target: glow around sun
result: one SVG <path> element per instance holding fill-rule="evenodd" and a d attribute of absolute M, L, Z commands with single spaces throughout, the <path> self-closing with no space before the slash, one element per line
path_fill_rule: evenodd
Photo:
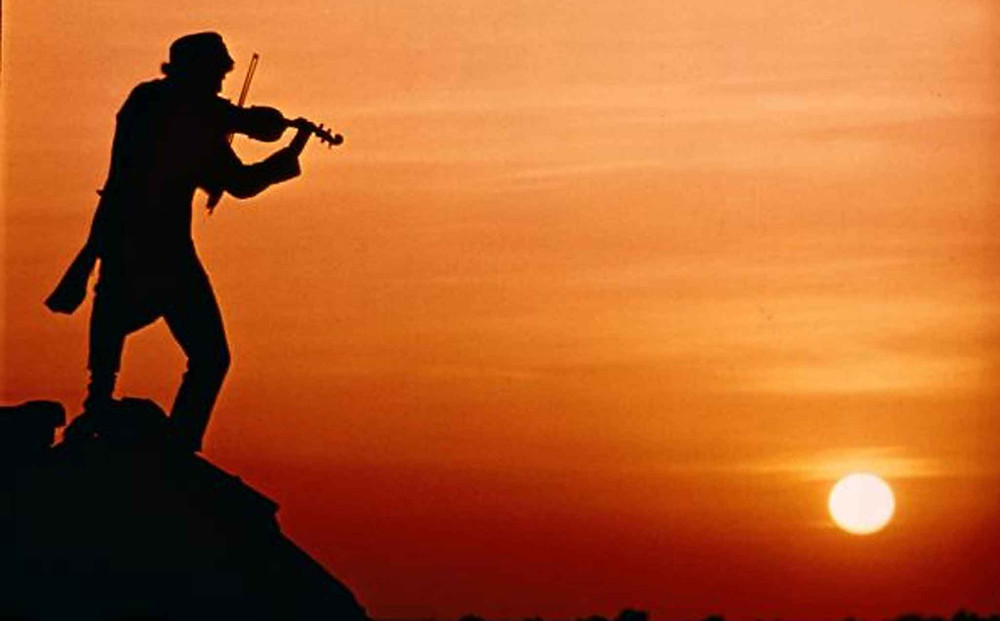
<path fill-rule="evenodd" d="M 891 519 L 895 510 L 895 498 L 889 485 L 882 479 L 875 475 L 867 473 L 855 473 L 844 477 L 835 484 L 829 496 L 828 505 L 830 513 L 835 523 L 844 530 L 852 534 L 865 535 L 880 531 Z"/>

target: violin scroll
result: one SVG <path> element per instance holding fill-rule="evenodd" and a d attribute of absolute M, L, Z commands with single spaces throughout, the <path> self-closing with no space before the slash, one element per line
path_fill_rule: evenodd
<path fill-rule="evenodd" d="M 326 144 L 330 147 L 343 144 L 343 137 L 340 133 L 334 134 L 330 128 L 325 127 L 322 123 L 318 125 L 306 119 L 300 118 L 287 122 L 289 126 L 309 131 L 318 138 L 321 142 Z"/>
<path fill-rule="evenodd" d="M 343 143 L 343 137 L 340 133 L 333 134 L 329 128 L 324 128 L 322 122 L 314 131 L 314 133 L 320 141 L 326 144 L 330 147 L 339 145 Z"/>

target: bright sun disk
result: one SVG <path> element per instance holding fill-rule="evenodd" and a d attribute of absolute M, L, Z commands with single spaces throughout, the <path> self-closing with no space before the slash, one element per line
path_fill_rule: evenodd
<path fill-rule="evenodd" d="M 828 507 L 834 522 L 842 529 L 852 534 L 865 535 L 880 531 L 892 518 L 895 508 L 895 499 L 890 486 L 882 479 L 875 475 L 867 473 L 855 473 L 844 477 L 835 484 L 829 496 Z"/>

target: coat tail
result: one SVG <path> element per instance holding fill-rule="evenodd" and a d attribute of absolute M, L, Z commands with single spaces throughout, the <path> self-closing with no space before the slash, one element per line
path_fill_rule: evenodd
<path fill-rule="evenodd" d="M 53 291 L 45 300 L 45 304 L 52 312 L 71 314 L 80 306 L 86 296 L 86 288 L 97 261 L 97 254 L 88 242 L 79 252 Z"/>

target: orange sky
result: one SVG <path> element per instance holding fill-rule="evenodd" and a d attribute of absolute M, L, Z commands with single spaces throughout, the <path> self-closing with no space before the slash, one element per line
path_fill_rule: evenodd
<path fill-rule="evenodd" d="M 41 303 L 82 241 L 106 170 L 115 112 L 135 83 L 155 77 L 172 39 L 208 28 L 223 33 L 238 64 L 223 93 L 235 99 L 251 51 L 263 55 L 249 100 L 333 124 L 348 140 L 334 152 L 312 145 L 303 158 L 304 176 L 242 204 L 229 197 L 209 220 L 198 208 L 193 234 L 222 306 L 234 360 L 210 429 L 206 455 L 278 500 L 285 530 L 349 584 L 377 617 L 527 616 L 568 617 L 641 606 L 658 617 L 823 618 L 1000 609 L 1000 482 L 998 221 L 1000 140 L 999 10 L 990 0 L 855 0 L 483 2 L 477 0 L 214 2 L 10 0 L 3 6 L 3 402 L 58 398 L 75 414 L 84 395 L 88 305 L 70 318 L 48 314 Z M 855 469 L 884 475 L 897 491 L 897 517 L 883 533 L 861 538 L 837 531 L 826 514 L 825 498 L 834 479 Z M 152 397 L 169 408 L 184 359 L 161 323 L 129 339 L 119 393 Z M 260 158 L 273 147 L 238 138 L 235 147 L 247 159 Z"/>

